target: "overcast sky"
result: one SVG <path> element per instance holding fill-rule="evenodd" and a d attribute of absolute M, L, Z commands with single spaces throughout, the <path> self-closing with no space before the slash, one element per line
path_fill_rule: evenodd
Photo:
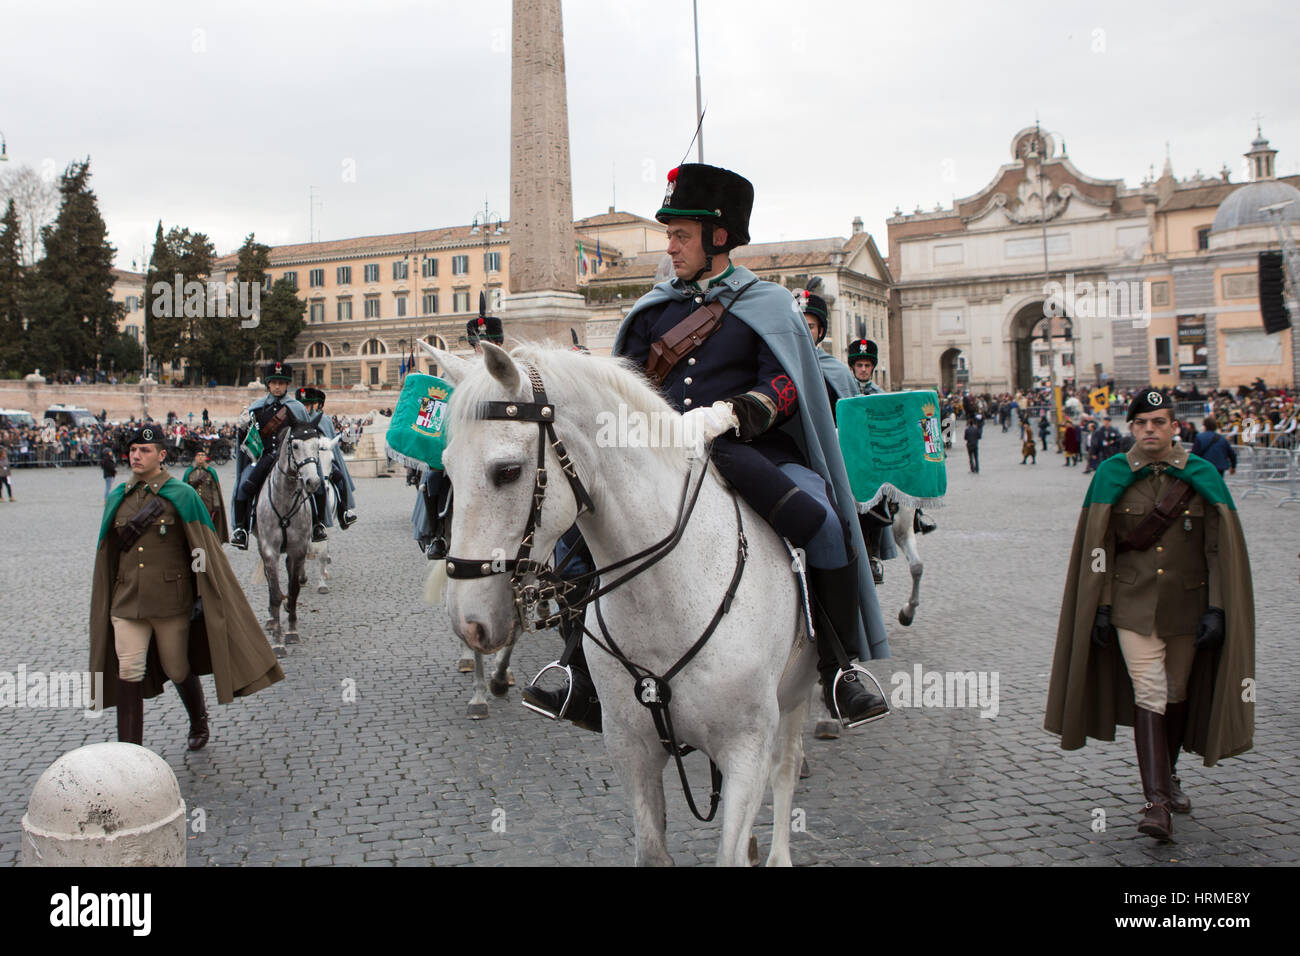
<path fill-rule="evenodd" d="M 55 171 L 86 155 L 120 266 L 128 269 L 161 221 L 207 232 L 221 254 L 235 250 L 249 231 L 272 245 L 309 239 L 309 187 L 317 186 L 316 235 L 329 239 L 468 223 L 486 200 L 491 212 L 509 217 L 510 4 L 508 0 L 323 2 L 80 2 L 0 0 L 0 123 L 11 162 Z M 706 162 L 736 169 L 755 183 L 754 242 L 845 235 L 858 214 L 886 252 L 885 221 L 895 207 L 928 209 L 980 190 L 1009 158 L 1011 136 L 1036 118 L 1066 141 L 1072 162 L 1085 174 L 1137 184 L 1171 147 L 1175 174 L 1213 173 L 1227 162 L 1239 182 L 1258 112 L 1283 174 L 1300 173 L 1300 79 L 1294 47 L 1300 28 L 1300 6 L 1250 0 L 1170 2 L 863 3 L 699 0 Z M 664 174 L 683 157 L 694 128 L 694 57 L 690 0 L 564 0 L 564 12 L 575 217 L 618 208 L 651 216 L 662 198 Z"/>

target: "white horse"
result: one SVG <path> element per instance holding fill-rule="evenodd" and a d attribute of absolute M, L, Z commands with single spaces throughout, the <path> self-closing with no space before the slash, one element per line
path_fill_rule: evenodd
<path fill-rule="evenodd" d="M 323 541 L 310 543 L 305 562 L 316 562 L 317 579 L 315 589 L 318 594 L 329 593 L 328 580 L 329 576 L 328 567 L 331 562 L 329 554 L 329 538 Z M 339 437 L 331 439 L 322 438 L 320 445 L 322 460 L 321 464 L 326 491 L 326 506 L 327 514 L 337 514 L 337 492 L 329 477 L 333 469 L 333 447 L 339 443 Z M 308 580 L 308 571 L 304 563 L 301 580 L 305 584 Z"/>
<path fill-rule="evenodd" d="M 459 494 L 452 521 L 452 559 L 487 563 L 497 554 L 515 555 L 530 518 L 540 430 L 536 423 L 481 419 L 480 402 L 536 402 L 525 363 L 537 369 L 553 409 L 554 427 L 595 507 L 579 516 L 576 495 L 549 440 L 544 454 L 548 478 L 531 551 L 534 560 L 548 557 L 561 534 L 576 521 L 599 569 L 646 548 L 668 535 L 678 518 L 685 480 L 703 467 L 681 447 L 640 447 L 658 442 L 619 441 L 611 432 L 623 409 L 630 420 L 679 425 L 681 419 L 638 373 L 616 360 L 556 349 L 520 347 L 510 355 L 486 342 L 481 365 L 426 347 L 456 388 L 451 402 L 449 438 L 443 461 Z M 752 824 L 768 785 L 772 786 L 775 824 L 768 865 L 790 865 L 788 822 L 802 754 L 802 727 L 816 675 L 816 648 L 805 636 L 789 554 L 779 536 L 742 502 L 738 502 L 749 556 L 733 603 L 709 640 L 671 682 L 671 719 L 680 743 L 703 750 L 721 769 L 722 834 L 717 854 L 718 864 L 747 865 Z M 699 489 L 698 502 L 677 546 L 659 561 L 600 599 L 599 609 L 610 634 L 628 659 L 659 676 L 672 668 L 705 630 L 727 593 L 741 551 L 736 500 L 711 468 Z M 634 695 L 634 681 L 622 665 L 586 637 L 584 648 L 592 677 L 602 700 L 605 743 L 632 804 L 638 865 L 668 864 L 663 770 L 668 759 L 648 709 Z M 450 578 L 446 602 L 454 631 L 471 647 L 487 654 L 507 645 L 519 626 L 510 577 L 486 572 L 484 577 Z M 595 606 L 587 607 L 588 632 L 600 635 Z"/>
<path fill-rule="evenodd" d="M 328 461 L 332 452 L 332 440 L 324 438 L 316 429 L 316 418 L 306 423 L 288 423 L 284 427 L 277 458 L 254 503 L 258 549 L 268 587 L 269 617 L 266 623 L 277 658 L 285 656 L 285 645 L 301 643 L 297 626 L 297 602 L 301 586 L 306 580 L 305 558 L 311 542 L 311 497 L 325 479 L 329 465 L 322 465 L 322 458 Z M 279 554 L 285 554 L 287 595 L 279 589 Z M 282 629 L 280 609 L 283 603 L 288 614 L 287 629 Z"/>

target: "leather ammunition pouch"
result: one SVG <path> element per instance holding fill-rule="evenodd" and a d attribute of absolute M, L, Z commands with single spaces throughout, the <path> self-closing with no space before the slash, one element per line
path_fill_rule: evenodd
<path fill-rule="evenodd" d="M 1190 484 L 1179 479 L 1173 479 L 1169 487 L 1150 513 L 1145 516 L 1131 534 L 1117 543 L 1117 552 L 1122 553 L 1129 551 L 1146 551 L 1160 538 L 1185 510 L 1196 492 Z"/>
<path fill-rule="evenodd" d="M 646 371 L 656 386 L 660 385 L 671 370 L 718 330 L 725 315 L 740 296 L 759 280 L 755 279 L 738 290 L 727 308 L 717 301 L 706 303 L 689 315 L 652 344 L 646 364 Z"/>
<path fill-rule="evenodd" d="M 164 512 L 164 503 L 157 495 L 150 497 L 141 511 L 121 528 L 115 531 L 116 543 L 119 550 L 125 552 L 129 550 L 152 522 L 161 517 Z"/>

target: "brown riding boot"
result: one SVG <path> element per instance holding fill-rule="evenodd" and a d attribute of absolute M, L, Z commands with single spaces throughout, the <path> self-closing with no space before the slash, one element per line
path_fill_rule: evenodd
<path fill-rule="evenodd" d="M 1191 808 L 1190 800 L 1181 789 L 1179 779 L 1175 773 L 1177 760 L 1181 751 L 1185 733 L 1188 703 L 1183 701 L 1175 704 L 1167 704 L 1165 718 L 1170 767 L 1170 809 L 1177 813 L 1189 813 Z"/>
<path fill-rule="evenodd" d="M 143 712 L 143 704 L 142 685 L 140 681 L 126 681 L 119 678 L 117 685 L 117 725 L 118 741 L 142 746 Z"/>
<path fill-rule="evenodd" d="M 1134 732 L 1141 779 L 1146 800 L 1143 818 L 1138 827 L 1138 831 L 1165 843 L 1172 838 L 1172 819 L 1170 811 L 1170 775 L 1165 716 L 1137 706 L 1135 710 Z"/>
<path fill-rule="evenodd" d="M 190 718 L 190 726 L 188 740 L 188 749 L 192 751 L 201 749 L 207 744 L 209 737 L 208 716 L 206 712 L 203 691 L 199 677 L 192 672 L 184 681 L 175 685 Z"/>

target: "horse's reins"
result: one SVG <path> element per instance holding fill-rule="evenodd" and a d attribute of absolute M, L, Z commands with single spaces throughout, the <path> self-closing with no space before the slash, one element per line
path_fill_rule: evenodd
<path fill-rule="evenodd" d="M 267 500 L 279 522 L 282 537 L 281 552 L 287 552 L 287 529 L 295 516 L 310 496 L 305 491 L 305 482 L 300 469 L 308 463 L 316 462 L 319 474 L 321 468 L 319 457 L 315 456 L 300 460 L 294 458 L 292 444 L 293 436 L 292 432 L 284 439 L 288 445 L 288 454 L 291 464 L 291 471 L 283 470 L 278 454 L 274 469 L 287 478 L 296 477 L 299 488 L 295 491 L 291 509 L 285 514 L 281 514 L 275 504 L 273 496 L 274 482 L 267 485 Z"/>
<path fill-rule="evenodd" d="M 696 818 L 707 823 L 715 816 L 720 797 L 722 773 L 710 759 L 711 784 L 709 815 L 701 815 L 693 800 L 681 758 L 695 749 L 678 743 L 669 712 L 670 679 L 682 670 L 707 642 L 732 604 L 749 553 L 739 506 L 732 494 L 737 520 L 737 561 L 729 588 L 705 632 L 662 677 L 623 655 L 605 626 L 598 599 L 650 568 L 672 551 L 681 540 L 703 486 L 708 467 L 707 455 L 694 491 L 690 494 L 691 473 L 686 474 L 677 520 L 668 536 L 644 549 L 614 563 L 567 580 L 558 576 L 577 551 L 573 549 L 557 567 L 530 558 L 547 486 L 545 451 L 547 438 L 554 449 L 577 501 L 578 513 L 594 513 L 594 505 L 554 428 L 554 406 L 549 403 L 539 372 L 531 365 L 526 365 L 534 402 L 483 402 L 478 410 L 483 420 L 537 422 L 539 430 L 538 455 L 530 513 L 515 559 L 478 561 L 448 555 L 446 562 L 448 579 L 469 580 L 509 572 L 516 612 L 522 626 L 534 630 L 551 627 L 565 620 L 583 616 L 587 605 L 594 602 L 604 642 L 583 626 L 568 638 L 561 658 L 541 672 L 556 667 L 566 670 L 583 634 L 622 664 L 636 682 L 635 698 L 650 710 L 662 745 L 675 760 L 688 804 Z M 589 582 L 643 558 L 644 562 L 603 587 L 589 588 Z M 544 616 L 536 607 L 543 600 L 556 603 L 557 613 Z M 570 601 L 570 594 L 588 591 L 579 601 Z M 523 583 L 530 574 L 540 585 Z"/>

